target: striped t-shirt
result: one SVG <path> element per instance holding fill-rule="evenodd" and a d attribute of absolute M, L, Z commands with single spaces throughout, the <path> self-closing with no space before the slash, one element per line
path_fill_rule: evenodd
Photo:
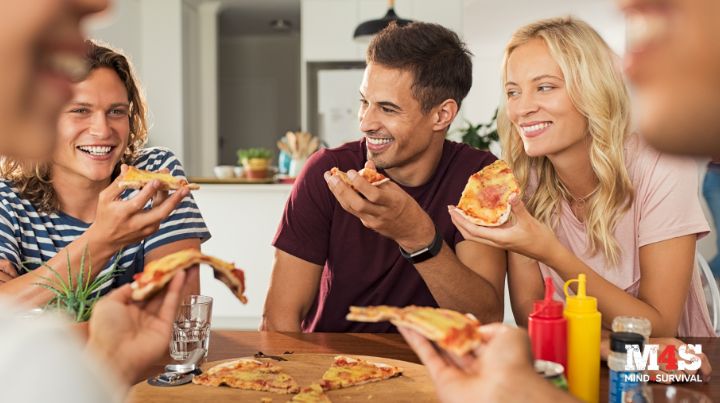
<path fill-rule="evenodd" d="M 28 269 L 33 270 L 49 260 L 88 229 L 91 223 L 87 223 L 61 212 L 48 214 L 37 211 L 29 201 L 21 197 L 10 181 L 0 180 L 0 258 L 12 262 L 18 269 L 18 273 L 22 274 L 21 263 Z M 118 265 L 122 272 L 118 277 L 102 286 L 101 293 L 106 293 L 109 289 L 131 282 L 134 274 L 143 271 L 145 255 L 156 248 L 179 240 L 197 238 L 203 242 L 211 237 L 192 195 L 188 195 L 161 224 L 158 231 L 141 241 L 124 247 Z M 157 147 L 141 149 L 133 166 L 153 172 L 166 167 L 174 177 L 185 177 L 184 171 L 179 161 L 169 149 Z M 139 191 L 128 189 L 121 194 L 122 199 L 128 199 Z M 108 272 L 117 257 L 115 254 L 98 276 Z M 145 208 L 151 206 L 151 200 Z"/>

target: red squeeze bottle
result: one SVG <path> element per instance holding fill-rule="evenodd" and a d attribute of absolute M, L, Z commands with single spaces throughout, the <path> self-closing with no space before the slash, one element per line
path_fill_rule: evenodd
<path fill-rule="evenodd" d="M 529 316 L 528 329 L 531 342 L 531 346 L 535 359 L 544 360 L 562 364 L 567 372 L 567 322 L 563 314 L 563 305 L 560 301 L 553 301 L 554 287 L 551 277 L 545 277 L 545 300 L 535 301 L 533 305 L 533 311 Z"/>

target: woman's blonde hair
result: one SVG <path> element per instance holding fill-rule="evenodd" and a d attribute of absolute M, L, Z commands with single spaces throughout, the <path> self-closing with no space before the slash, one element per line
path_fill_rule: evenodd
<path fill-rule="evenodd" d="M 592 169 L 599 181 L 598 187 L 585 203 L 586 209 L 585 225 L 587 230 L 589 251 L 593 254 L 602 253 L 610 264 L 615 265 L 620 261 L 620 248 L 613 233 L 619 219 L 633 201 L 633 188 L 625 165 L 624 147 L 630 132 L 630 113 L 628 92 L 615 62 L 615 55 L 595 30 L 586 23 L 571 17 L 540 20 L 516 30 L 506 48 L 502 67 L 503 82 L 507 82 L 507 60 L 516 48 L 535 39 L 542 39 L 563 73 L 566 90 L 573 105 L 587 119 L 590 141 L 590 160 Z M 498 128 L 503 148 L 503 156 L 513 169 L 522 189 L 526 189 L 531 180 L 538 185 L 531 195 L 525 195 L 527 208 L 538 220 L 554 228 L 556 224 L 562 199 L 571 197 L 548 158 L 544 156 L 530 157 L 525 153 L 523 143 L 516 128 L 509 120 L 506 113 L 506 104 L 503 100 L 498 118 Z"/>
<path fill-rule="evenodd" d="M 131 164 L 136 158 L 138 150 L 147 142 L 146 106 L 140 83 L 136 78 L 131 64 L 125 56 L 107 46 L 102 46 L 89 40 L 85 42 L 87 47 L 86 58 L 90 71 L 101 68 L 108 68 L 113 70 L 118 76 L 127 90 L 129 105 L 129 122 L 130 132 L 128 144 L 119 163 Z M 52 185 L 50 174 L 51 163 L 45 162 L 27 162 L 3 156 L 0 160 L 0 177 L 12 181 L 22 197 L 30 201 L 38 211 L 49 213 L 57 212 L 59 208 L 59 201 Z M 115 172 L 120 172 L 118 166 Z"/>

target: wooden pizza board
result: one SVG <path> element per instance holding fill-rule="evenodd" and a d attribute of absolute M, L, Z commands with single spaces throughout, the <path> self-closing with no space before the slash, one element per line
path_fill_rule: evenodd
<path fill-rule="evenodd" d="M 400 367 L 404 370 L 402 376 L 373 383 L 333 391 L 325 392 L 334 403 L 351 402 L 406 402 L 411 403 L 438 402 L 435 390 L 424 366 L 409 362 L 378 357 L 350 355 L 373 362 L 380 362 Z M 190 384 L 174 387 L 156 387 L 143 382 L 132 387 L 127 402 L 175 403 L 186 402 L 260 402 L 262 398 L 272 398 L 272 402 L 277 403 L 285 402 L 291 399 L 292 395 L 242 390 L 225 387 L 213 387 Z M 282 356 L 289 361 L 271 361 L 283 367 L 302 387 L 318 381 L 322 375 L 331 365 L 336 354 L 287 354 Z M 206 370 L 215 365 L 228 360 L 223 360 L 204 364 L 201 369 Z"/>

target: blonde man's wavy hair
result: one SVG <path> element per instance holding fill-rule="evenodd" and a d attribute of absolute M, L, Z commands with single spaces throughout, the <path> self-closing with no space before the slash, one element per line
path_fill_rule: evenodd
<path fill-rule="evenodd" d="M 587 118 L 589 136 L 591 140 L 590 159 L 592 169 L 599 181 L 598 188 L 586 202 L 585 225 L 587 229 L 589 250 L 593 254 L 602 253 L 608 262 L 614 266 L 619 262 L 621 250 L 613 233 L 619 219 L 632 203 L 634 191 L 625 165 L 624 147 L 630 132 L 630 112 L 628 92 L 615 62 L 615 56 L 597 32 L 586 23 L 571 17 L 540 20 L 517 30 L 506 47 L 502 66 L 503 82 L 507 82 L 507 60 L 516 48 L 535 39 L 542 39 L 562 71 L 570 100 L 577 110 Z M 533 194 L 525 196 L 528 210 L 540 221 L 554 228 L 557 224 L 558 211 L 562 198 L 569 200 L 570 194 L 562 183 L 549 159 L 543 156 L 531 158 L 525 153 L 523 143 L 516 128 L 509 120 L 506 113 L 506 104 L 503 100 L 498 118 L 498 128 L 503 148 L 503 157 L 509 163 L 518 179 L 522 190 L 527 187 L 531 178 L 537 181 L 537 187 Z"/>
<path fill-rule="evenodd" d="M 117 74 L 127 90 L 129 105 L 129 120 L 130 134 L 127 146 L 121 159 L 120 163 L 130 164 L 136 159 L 138 150 L 142 148 L 147 140 L 146 104 L 139 81 L 135 77 L 134 70 L 130 62 L 122 53 L 88 40 L 86 44 L 87 49 L 86 58 L 90 71 L 101 68 L 109 68 Z M 59 201 L 52 185 L 52 179 L 50 173 L 51 163 L 26 162 L 3 156 L 0 160 L 0 177 L 12 181 L 22 197 L 30 201 L 37 210 L 46 213 L 51 213 L 59 211 Z M 117 166 L 115 173 L 120 172 Z"/>

